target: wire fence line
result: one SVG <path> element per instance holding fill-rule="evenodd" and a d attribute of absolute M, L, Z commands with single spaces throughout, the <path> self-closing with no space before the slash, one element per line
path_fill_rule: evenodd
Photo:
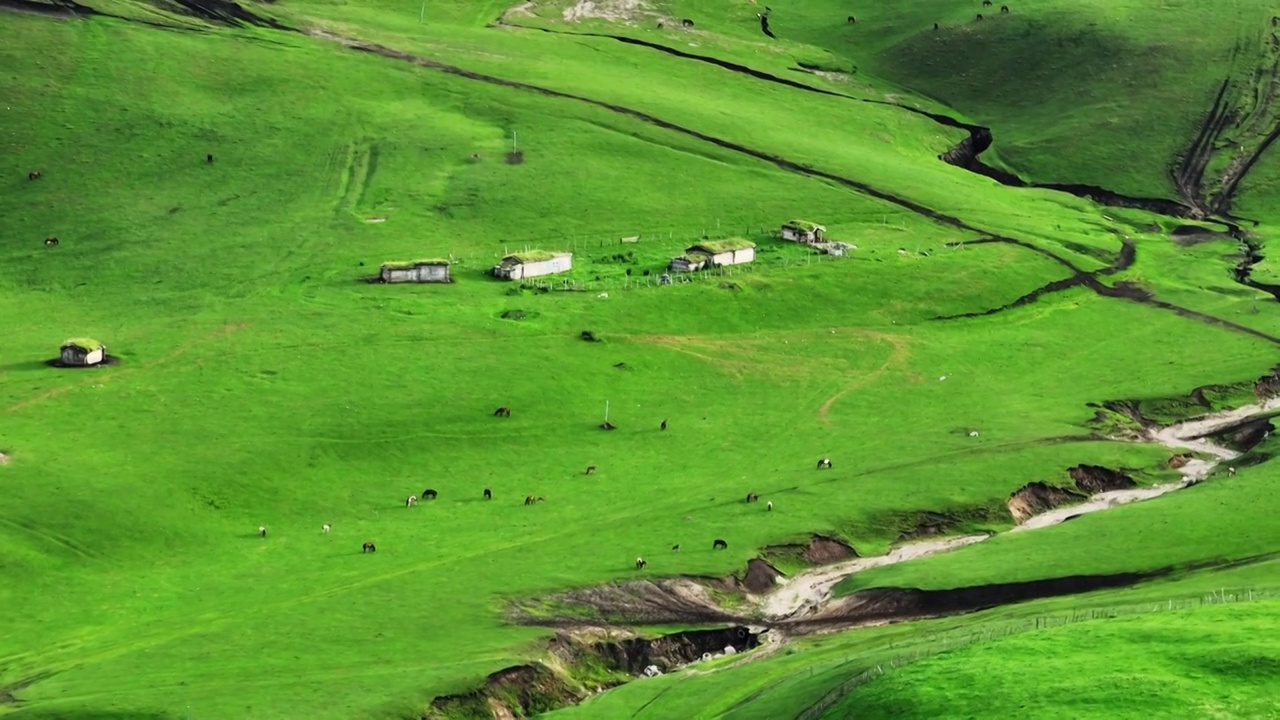
<path fill-rule="evenodd" d="M 1277 591 L 1249 589 L 1228 591 L 1224 589 L 1218 592 L 1191 598 L 1170 599 L 1154 603 L 1148 602 L 1109 608 L 1074 611 L 1070 614 L 1039 616 L 1019 622 L 985 628 L 977 632 L 951 631 L 917 649 L 896 655 L 857 674 L 825 693 L 819 700 L 796 715 L 794 720 L 816 720 L 837 703 L 854 690 L 902 666 L 956 649 L 1035 630 L 1069 625 L 1099 619 L 1125 617 L 1183 610 L 1201 606 L 1255 601 L 1280 597 Z M 850 658 L 846 658 L 845 663 L 856 662 Z"/>

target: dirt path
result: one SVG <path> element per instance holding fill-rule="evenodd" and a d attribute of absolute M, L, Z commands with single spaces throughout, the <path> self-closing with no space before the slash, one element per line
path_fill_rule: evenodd
<path fill-rule="evenodd" d="M 1233 426 L 1252 418 L 1280 409 L 1280 396 L 1262 403 L 1250 405 L 1153 430 L 1147 434 L 1146 441 L 1179 451 L 1190 450 L 1212 456 L 1213 460 L 1195 459 L 1179 468 L 1183 480 L 1153 486 L 1096 493 L 1085 503 L 1058 508 L 1035 516 L 1007 532 L 1022 532 L 1055 525 L 1077 516 L 1154 498 L 1186 487 L 1206 478 L 1220 463 L 1238 458 L 1240 454 L 1203 439 L 1207 435 Z M 895 547 L 886 555 L 855 559 L 806 571 L 794 576 L 761 600 L 759 608 L 764 618 L 772 621 L 797 619 L 815 614 L 831 600 L 833 587 L 845 578 L 866 570 L 947 552 L 983 541 L 993 535 L 981 534 L 910 543 Z"/>

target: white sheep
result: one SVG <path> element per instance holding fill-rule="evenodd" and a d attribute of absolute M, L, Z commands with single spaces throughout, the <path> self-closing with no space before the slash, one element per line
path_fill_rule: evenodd
<path fill-rule="evenodd" d="M 331 525 L 327 523 L 326 523 L 322 525 L 322 531 L 325 535 L 326 534 L 330 533 L 331 529 Z"/>
<path fill-rule="evenodd" d="M 968 437 L 977 437 L 979 436 L 979 432 L 975 430 L 968 432 Z"/>
<path fill-rule="evenodd" d="M 768 501 L 766 504 L 766 510 L 768 511 L 772 511 L 773 507 L 773 505 L 772 501 Z"/>
<path fill-rule="evenodd" d="M 258 529 L 258 533 L 261 538 L 265 538 L 267 533 L 267 528 L 264 526 L 260 526 Z"/>
<path fill-rule="evenodd" d="M 406 500 L 406 507 L 411 507 L 416 505 L 418 501 L 417 497 L 411 494 Z"/>

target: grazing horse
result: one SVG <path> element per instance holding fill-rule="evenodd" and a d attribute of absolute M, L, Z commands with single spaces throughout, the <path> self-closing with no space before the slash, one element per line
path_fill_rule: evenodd
<path fill-rule="evenodd" d="M 596 469 L 596 465 L 590 465 L 586 468 L 585 475 L 591 475 L 595 473 Z"/>
<path fill-rule="evenodd" d="M 661 432 L 666 430 L 668 425 L 668 422 L 665 418 L 660 424 L 660 428 Z"/>
<path fill-rule="evenodd" d="M 416 505 L 419 499 L 415 496 L 411 495 L 406 498 L 405 505 L 407 507 L 411 507 Z"/>
<path fill-rule="evenodd" d="M 823 458 L 818 461 L 817 466 L 818 469 L 832 469 L 832 464 L 829 458 Z"/>
<path fill-rule="evenodd" d="M 681 545 L 677 544 L 672 547 L 672 551 L 674 552 L 678 552 L 680 550 L 680 546 Z"/>
<path fill-rule="evenodd" d="M 848 16 L 847 19 L 847 23 L 850 24 L 856 24 L 856 20 L 855 16 Z"/>
<path fill-rule="evenodd" d="M 754 492 L 749 492 L 746 497 L 746 502 L 749 503 L 758 500 L 758 494 Z"/>
<path fill-rule="evenodd" d="M 425 489 L 421 495 L 424 500 L 433 500 L 437 498 L 438 492 L 433 489 Z"/>
<path fill-rule="evenodd" d="M 265 538 L 267 534 L 267 528 L 264 526 L 259 526 L 258 533 L 261 538 Z"/>
<path fill-rule="evenodd" d="M 327 523 L 326 523 L 322 525 L 322 531 L 325 535 L 326 534 L 330 533 L 331 529 L 331 525 Z"/>
<path fill-rule="evenodd" d="M 509 407 L 504 406 L 496 409 L 493 416 L 504 417 L 510 417 L 511 412 Z"/>
<path fill-rule="evenodd" d="M 376 545 L 372 542 L 364 542 L 362 546 L 362 553 L 369 553 L 376 552 Z"/>
<path fill-rule="evenodd" d="M 983 0 L 983 7 L 991 7 L 994 1 L 990 0 Z"/>
<path fill-rule="evenodd" d="M 55 236 L 48 236 L 45 241 L 45 246 L 57 246 L 59 243 L 59 239 Z"/>
<path fill-rule="evenodd" d="M 534 504 L 536 500 L 535 496 L 531 495 L 526 496 L 524 503 L 527 506 Z"/>
<path fill-rule="evenodd" d="M 665 28 L 665 25 L 663 21 L 658 21 L 657 25 L 657 29 L 661 30 Z"/>
<path fill-rule="evenodd" d="M 685 28 L 689 28 L 694 27 L 694 21 L 686 18 L 681 20 L 681 25 Z"/>
<path fill-rule="evenodd" d="M 29 180 L 33 181 L 41 178 L 43 174 L 39 171 L 31 171 L 28 175 Z"/>
<path fill-rule="evenodd" d="M 772 511 L 773 507 L 773 505 L 772 501 L 768 501 L 766 505 L 766 510 L 768 511 Z"/>
<path fill-rule="evenodd" d="M 1005 14 L 1009 13 L 1009 7 L 1006 5 L 1002 5 L 1000 9 L 1001 14 Z"/>
<path fill-rule="evenodd" d="M 214 161 L 214 155 L 212 154 L 207 154 L 206 159 L 207 164 L 212 164 Z"/>
<path fill-rule="evenodd" d="M 713 543 L 713 550 L 720 549 L 727 549 L 727 542 L 722 539 L 715 539 Z"/>
<path fill-rule="evenodd" d="M 977 21 L 981 21 L 984 19 L 982 14 L 977 14 L 976 19 Z"/>
<path fill-rule="evenodd" d="M 492 500 L 492 491 L 488 488 L 484 488 L 483 495 L 485 500 Z"/>
<path fill-rule="evenodd" d="M 939 25 L 936 21 L 933 25 L 933 30 L 939 30 Z"/>
<path fill-rule="evenodd" d="M 643 557 L 638 557 L 635 562 L 635 566 L 637 570 L 643 570 L 647 565 L 647 561 L 642 558 Z"/>

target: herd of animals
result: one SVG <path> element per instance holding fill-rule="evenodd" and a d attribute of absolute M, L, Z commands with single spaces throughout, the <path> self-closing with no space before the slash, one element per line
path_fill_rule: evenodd
<path fill-rule="evenodd" d="M 420 497 L 424 500 L 434 500 L 438 498 L 438 490 L 429 488 L 423 490 Z M 527 506 L 546 501 L 543 496 L 527 495 L 523 502 Z M 419 503 L 419 495 L 409 495 L 405 500 L 405 508 L 412 508 Z M 370 540 L 362 543 L 362 553 L 376 552 L 376 544 Z M 494 417 L 510 417 L 510 407 L 503 406 L 494 411 Z M 713 550 L 728 549 L 727 541 L 716 537 L 713 542 Z M 817 462 L 817 469 L 829 469 L 833 467 L 830 459 L 824 457 Z M 648 563 L 642 556 L 635 560 L 636 569 L 644 570 Z M 759 501 L 758 493 L 748 492 L 745 502 L 750 503 Z M 493 496 L 490 488 L 483 488 L 483 498 L 491 501 Z M 267 535 L 267 527 L 263 525 L 258 528 L 259 537 L 265 539 Z M 327 535 L 331 530 L 331 525 L 325 522 L 322 526 L 322 532 Z M 589 465 L 585 474 L 589 475 L 594 474 L 597 466 Z M 766 511 L 773 511 L 773 501 L 766 501 Z M 660 425 L 662 432 L 668 428 L 668 422 L 665 418 Z M 677 544 L 672 547 L 672 552 L 679 552 L 681 546 Z"/>

